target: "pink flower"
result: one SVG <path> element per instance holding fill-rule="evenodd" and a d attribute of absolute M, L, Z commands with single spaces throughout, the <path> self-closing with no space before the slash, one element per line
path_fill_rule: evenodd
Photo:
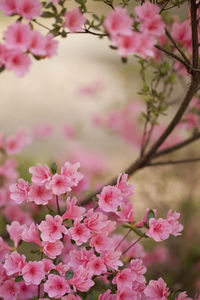
<path fill-rule="evenodd" d="M 132 203 L 122 203 L 120 207 L 120 211 L 119 212 L 117 211 L 116 213 L 119 218 L 119 222 L 129 222 L 133 223 L 134 221 L 134 212 L 133 208 Z"/>
<path fill-rule="evenodd" d="M 179 223 L 180 213 L 174 212 L 173 215 L 171 210 L 169 210 L 167 215 L 167 219 L 166 219 L 171 226 L 171 234 L 175 236 L 178 236 L 182 234 L 180 233 L 183 229 L 183 228 L 182 224 Z"/>
<path fill-rule="evenodd" d="M 71 190 L 70 184 L 71 184 L 69 180 L 66 176 L 58 174 L 55 174 L 52 178 L 51 182 L 49 183 L 47 187 L 52 190 L 53 194 L 58 195 L 65 194 L 66 192 L 70 192 Z"/>
<path fill-rule="evenodd" d="M 51 34 L 47 34 L 49 35 L 45 36 L 45 57 L 48 57 L 49 58 L 56 55 L 57 53 L 58 43 L 59 42 L 55 40 L 53 35 Z"/>
<path fill-rule="evenodd" d="M 114 36 L 116 37 L 112 38 L 112 41 L 114 44 L 118 49 L 119 53 L 122 57 L 126 57 L 129 55 L 133 54 L 137 52 L 139 42 L 139 38 L 140 34 L 136 32 L 132 32 L 130 35 L 126 35 Z"/>
<path fill-rule="evenodd" d="M 101 232 L 99 233 L 94 233 L 93 232 L 92 237 L 90 241 L 90 246 L 94 247 L 97 252 L 100 253 L 109 249 L 111 244 L 111 239 L 105 235 L 105 232 Z M 103 229 L 101 230 L 103 231 Z"/>
<path fill-rule="evenodd" d="M 5 144 L 5 148 L 6 152 L 10 155 L 14 155 L 20 153 L 22 149 L 26 146 L 30 144 L 31 140 L 27 133 L 23 130 L 18 130 L 15 135 L 11 136 L 6 138 Z"/>
<path fill-rule="evenodd" d="M 174 299 L 177 300 L 191 300 L 193 299 L 188 297 L 186 292 L 180 292 L 176 298 Z"/>
<path fill-rule="evenodd" d="M 5 62 L 6 68 L 7 70 L 11 70 L 17 75 L 15 76 L 21 77 L 25 75 L 29 70 L 31 63 L 31 61 L 28 55 L 19 50 L 9 50 L 11 51 L 7 51 Z"/>
<path fill-rule="evenodd" d="M 171 227 L 167 220 L 160 218 L 159 219 L 151 218 L 149 222 L 149 228 L 147 232 L 146 231 L 146 235 L 150 237 L 154 240 L 158 242 L 164 240 L 166 240 L 169 236 L 171 232 Z"/>
<path fill-rule="evenodd" d="M 190 28 L 191 27 L 190 22 L 189 20 L 185 20 L 184 22 L 180 23 L 176 22 L 173 24 L 172 31 L 172 35 L 175 40 L 182 43 L 185 46 L 191 45 L 190 44 L 192 40 L 192 34 Z"/>
<path fill-rule="evenodd" d="M 89 271 L 85 270 L 86 269 L 82 267 L 84 266 L 79 266 L 78 270 L 77 268 L 74 275 L 72 279 L 69 280 L 69 284 L 71 285 L 72 284 L 75 291 L 78 290 L 84 292 L 88 291 L 94 284 L 94 280 L 93 282 L 91 278 L 92 276 L 92 275 Z"/>
<path fill-rule="evenodd" d="M 42 221 L 38 227 L 41 232 L 41 237 L 43 241 L 54 242 L 62 238 L 62 233 L 65 234 L 67 234 L 67 230 L 63 224 L 62 226 L 62 218 L 58 215 L 57 215 L 54 217 L 50 215 L 46 215 L 46 221 Z"/>
<path fill-rule="evenodd" d="M 32 184 L 30 190 L 28 194 L 28 197 L 29 201 L 33 202 L 37 205 L 44 205 L 48 204 L 48 203 L 53 197 L 51 190 L 45 189 L 47 188 L 43 185 L 40 185 Z"/>
<path fill-rule="evenodd" d="M 145 32 L 143 33 L 138 35 L 138 46 L 137 51 L 138 55 L 139 55 L 145 58 L 148 57 L 154 57 L 155 55 L 155 47 L 156 41 L 154 37 L 151 35 L 147 33 L 149 32 Z"/>
<path fill-rule="evenodd" d="M 148 207 L 145 212 L 144 218 L 139 222 L 135 225 L 139 227 L 144 227 L 145 225 L 143 224 L 148 224 L 148 222 L 147 217 L 150 210 Z M 157 213 L 157 211 L 155 209 L 153 210 L 155 217 Z"/>
<path fill-rule="evenodd" d="M 6 228 L 9 234 L 11 239 L 14 243 L 14 247 L 17 248 L 19 243 L 21 240 L 22 239 L 21 236 L 24 229 L 24 225 L 20 225 L 18 221 L 14 221 L 10 224 L 12 225 L 7 225 Z"/>
<path fill-rule="evenodd" d="M 32 178 L 31 179 L 33 183 L 40 185 L 42 185 L 50 181 L 52 176 L 51 175 L 49 168 L 47 165 L 44 165 L 44 167 L 39 163 L 34 167 L 30 167 L 28 172 L 32 174 Z"/>
<path fill-rule="evenodd" d="M 4 14 L 4 15 L 8 16 L 14 14 L 16 11 L 17 0 L 0 0 L 0 10 L 2 10 Z"/>
<path fill-rule="evenodd" d="M 91 259 L 94 255 L 94 253 L 93 249 L 91 249 L 87 251 L 86 248 L 83 247 L 79 250 L 74 250 L 70 251 L 70 264 L 72 267 L 74 269 L 80 266 L 81 264 L 85 269 L 87 266 L 87 265 Z"/>
<path fill-rule="evenodd" d="M 58 240 L 54 242 L 49 242 L 43 241 L 42 243 L 43 249 L 43 253 L 44 251 L 45 255 L 53 259 L 54 259 L 58 256 L 61 255 L 62 251 L 64 247 L 63 243 L 59 240 Z"/>
<path fill-rule="evenodd" d="M 24 280 L 28 285 L 31 284 L 39 285 L 44 278 L 45 278 L 45 274 L 43 265 L 41 262 L 37 262 L 35 261 L 33 262 L 28 262 L 24 267 L 22 270 L 22 273 Z"/>
<path fill-rule="evenodd" d="M 4 268 L 6 271 L 8 276 L 10 276 L 14 274 L 16 274 L 18 275 L 22 270 L 26 263 L 25 261 L 26 259 L 24 255 L 20 255 L 18 252 L 14 251 L 14 252 L 7 256 L 4 264 Z"/>
<path fill-rule="evenodd" d="M 73 33 L 73 32 L 82 31 L 82 26 L 86 21 L 86 19 L 80 11 L 80 9 L 78 8 L 74 8 L 73 10 L 69 11 L 66 12 L 65 17 L 65 26 L 69 28 L 69 31 Z"/>
<path fill-rule="evenodd" d="M 169 289 L 168 289 L 166 284 L 162 278 L 160 278 L 156 281 L 157 280 L 151 280 L 146 288 L 145 287 L 144 293 L 149 299 L 156 300 L 167 300 L 170 293 L 169 294 Z"/>
<path fill-rule="evenodd" d="M 53 263 L 50 259 L 42 259 L 41 262 L 42 263 L 44 268 L 45 274 L 47 274 L 53 269 L 55 269 L 55 265 Z"/>
<path fill-rule="evenodd" d="M 98 212 L 94 212 L 94 211 L 95 210 L 91 209 L 87 212 L 87 216 L 84 220 L 84 224 L 88 227 L 87 228 L 93 232 L 97 232 L 95 233 L 101 232 L 101 231 L 105 226 L 105 224 L 106 220 L 105 215 L 101 214 L 103 213 Z"/>
<path fill-rule="evenodd" d="M 29 46 L 29 50 L 32 54 L 40 56 L 45 56 L 46 53 L 45 48 L 45 36 L 42 35 L 39 31 L 35 30 L 31 32 L 30 42 Z"/>
<path fill-rule="evenodd" d="M 6 47 L 10 49 L 14 49 L 18 50 L 25 51 L 28 49 L 30 43 L 30 39 L 31 31 L 30 26 L 26 24 L 22 24 L 21 22 L 16 22 L 16 23 L 9 25 L 8 28 L 5 33 L 4 36 L 6 44 Z"/>
<path fill-rule="evenodd" d="M 158 6 L 149 2 L 146 2 L 142 5 L 140 5 L 136 7 L 135 8 L 136 13 L 140 20 L 145 21 L 151 19 L 156 15 L 159 15 L 159 10 Z"/>
<path fill-rule="evenodd" d="M 13 278 L 4 281 L 3 285 L 0 286 L 0 297 L 1 297 L 5 300 L 16 300 L 18 296 L 20 291 L 19 288 L 19 283 L 15 282 Z"/>
<path fill-rule="evenodd" d="M 28 20 L 30 20 L 37 17 L 41 14 L 41 10 L 42 6 L 39 0 L 17 0 L 17 13 L 21 16 Z"/>
<path fill-rule="evenodd" d="M 10 187 L 10 189 L 11 195 L 10 193 L 10 198 L 18 204 L 20 204 L 25 201 L 26 201 L 28 197 L 28 193 L 30 189 L 29 187 L 29 183 L 25 181 L 26 180 L 20 178 L 19 180 L 18 178 L 18 183 L 14 184 L 13 183 Z"/>
<path fill-rule="evenodd" d="M 69 229 L 69 233 L 71 237 L 76 243 L 78 245 L 80 245 L 87 242 L 90 237 L 90 231 L 82 222 L 81 224 L 79 220 L 75 220 L 74 225 L 74 226 Z"/>
<path fill-rule="evenodd" d="M 120 257 L 121 253 L 117 251 L 115 251 L 112 249 L 108 251 L 104 253 L 103 253 L 101 257 L 103 258 L 104 263 L 107 267 L 108 269 L 113 270 L 117 270 L 119 266 L 122 266 L 123 264 L 120 259 Z"/>
<path fill-rule="evenodd" d="M 66 210 L 63 216 L 62 217 L 63 220 L 68 219 L 72 219 L 74 220 L 78 218 L 82 218 L 84 214 L 85 210 L 85 208 L 81 207 L 80 208 L 77 204 L 76 206 L 77 200 L 75 197 L 73 197 L 70 202 L 70 197 L 68 197 L 66 201 Z"/>
<path fill-rule="evenodd" d="M 104 294 L 100 294 L 98 300 L 116 300 L 116 295 L 111 294 L 111 290 L 109 288 Z"/>
<path fill-rule="evenodd" d="M 97 195 L 97 197 L 99 200 L 99 206 L 103 211 L 108 212 L 115 212 L 117 208 L 121 203 L 123 199 L 122 196 L 121 192 L 117 187 L 113 186 L 108 186 L 104 187 L 101 193 L 102 194 Z"/>
<path fill-rule="evenodd" d="M 81 298 L 77 295 L 72 294 L 68 294 L 67 296 L 62 297 L 62 299 L 60 300 L 81 300 Z"/>
<path fill-rule="evenodd" d="M 22 300 L 33 299 L 31 298 L 36 297 L 38 291 L 38 287 L 35 285 L 25 285 L 27 284 L 23 281 L 21 281 L 20 283 L 19 281 L 20 294 L 19 292 L 20 297 L 16 299 L 18 300 Z"/>
<path fill-rule="evenodd" d="M 51 274 L 48 276 L 48 280 L 45 282 L 44 287 L 44 291 L 49 294 L 47 295 L 52 298 L 60 298 L 65 294 L 70 292 L 70 288 L 68 282 L 62 277 L 57 275 Z"/>
<path fill-rule="evenodd" d="M 122 8 L 118 7 L 117 6 L 114 10 L 109 13 L 104 22 L 104 25 L 107 31 L 111 36 L 122 35 L 130 35 L 131 33 L 131 28 L 133 23 L 133 19 L 127 15 L 126 10 Z"/>
<path fill-rule="evenodd" d="M 94 275 L 100 275 L 108 271 L 107 270 L 107 269 L 102 259 L 102 258 L 94 256 L 95 257 L 91 258 L 87 265 L 87 270 L 93 274 Z"/>
<path fill-rule="evenodd" d="M 26 225 L 24 225 L 24 229 L 22 233 L 22 240 L 24 240 L 26 242 L 31 242 L 37 244 L 39 246 L 41 246 L 41 241 L 40 239 L 38 230 L 35 224 L 33 222 L 29 227 Z"/>
<path fill-rule="evenodd" d="M 130 288 L 132 287 L 132 283 L 134 278 L 131 270 L 129 269 L 124 269 L 119 271 L 118 271 L 117 275 L 114 278 L 112 282 L 112 283 L 117 285 L 118 290 L 120 290 L 124 288 L 125 287 Z"/>
<path fill-rule="evenodd" d="M 146 31 L 150 34 L 154 36 L 163 36 L 163 35 L 165 32 L 165 25 L 160 15 L 156 15 L 146 20 L 142 23 L 140 28 L 142 32 L 144 32 Z"/>
<path fill-rule="evenodd" d="M 146 273 L 146 269 L 147 270 L 142 261 L 140 258 L 136 258 L 136 259 L 131 260 L 130 264 L 130 268 L 133 276 L 134 281 L 135 280 L 139 279 L 140 281 L 141 276 Z"/>
<path fill-rule="evenodd" d="M 61 169 L 61 174 L 67 177 L 68 180 L 70 184 L 70 188 L 71 187 L 77 186 L 80 181 L 81 180 L 83 179 L 83 175 L 79 172 L 77 171 L 80 166 L 80 163 L 70 164 L 72 163 L 67 162 L 66 161 L 64 165 Z"/>
<path fill-rule="evenodd" d="M 120 190 L 122 195 L 125 199 L 130 197 L 132 196 L 134 192 L 133 192 L 135 187 L 134 186 L 134 185 L 128 183 L 128 178 L 129 180 L 128 174 L 126 174 L 120 173 L 118 176 L 116 187 Z"/>
<path fill-rule="evenodd" d="M 138 300 L 138 296 L 136 292 L 131 288 L 124 287 L 126 288 L 123 288 L 117 291 L 117 296 L 116 300 L 130 300 L 128 299 L 134 300 Z"/>

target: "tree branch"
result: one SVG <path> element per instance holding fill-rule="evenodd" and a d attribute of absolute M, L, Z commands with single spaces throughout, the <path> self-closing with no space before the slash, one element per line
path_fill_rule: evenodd
<path fill-rule="evenodd" d="M 189 163 L 200 162 L 200 158 L 193 158 L 189 159 L 185 159 L 177 160 L 159 161 L 154 163 L 148 163 L 147 166 L 152 166 L 150 167 L 155 166 L 170 165 L 180 164 L 187 163 Z"/>

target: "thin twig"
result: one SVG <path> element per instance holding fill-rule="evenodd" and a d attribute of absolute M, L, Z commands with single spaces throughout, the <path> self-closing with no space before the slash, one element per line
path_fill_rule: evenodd
<path fill-rule="evenodd" d="M 145 233 L 141 236 L 130 245 L 127 249 L 122 252 L 121 256 L 122 256 L 126 253 L 136 244 L 145 236 Z"/>
<path fill-rule="evenodd" d="M 129 230 L 126 234 L 120 241 L 115 248 L 114 251 L 116 251 L 123 242 L 128 236 L 131 231 L 131 229 L 129 229 Z"/>
<path fill-rule="evenodd" d="M 153 163 L 148 163 L 147 166 L 152 166 L 150 167 L 154 166 L 169 165 L 181 164 L 186 163 L 190 163 L 199 162 L 200 160 L 200 158 L 191 158 L 189 159 L 173 160 L 164 161 L 160 161 Z"/>

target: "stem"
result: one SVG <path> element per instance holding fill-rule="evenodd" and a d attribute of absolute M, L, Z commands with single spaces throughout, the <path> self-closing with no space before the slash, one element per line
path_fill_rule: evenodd
<path fill-rule="evenodd" d="M 58 214 L 61 215 L 61 213 L 59 205 L 58 195 L 56 195 L 56 202 Z"/>
<path fill-rule="evenodd" d="M 136 244 L 145 236 L 145 233 L 141 236 L 130 245 L 126 250 L 122 252 L 121 256 L 122 256 L 127 252 Z"/>
<path fill-rule="evenodd" d="M 159 161 L 154 163 L 150 163 L 146 165 L 148 166 L 153 166 L 168 165 L 180 164 L 184 163 L 188 163 L 199 162 L 200 160 L 200 158 L 190 158 L 192 159 L 187 159 L 175 160 L 163 161 Z"/>
<path fill-rule="evenodd" d="M 118 248 L 123 242 L 127 237 L 131 231 L 131 229 L 129 229 L 129 230 L 126 234 L 120 241 L 115 248 L 114 250 L 115 252 Z"/>

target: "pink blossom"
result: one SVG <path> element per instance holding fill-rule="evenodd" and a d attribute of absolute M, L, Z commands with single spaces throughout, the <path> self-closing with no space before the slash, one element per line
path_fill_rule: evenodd
<path fill-rule="evenodd" d="M 190 22 L 189 20 L 185 20 L 185 21 L 181 23 L 175 22 L 174 23 L 172 29 L 172 35 L 175 40 L 182 43 L 183 45 L 187 47 L 187 46 L 191 46 L 192 38 L 192 34 L 190 28 L 191 27 Z"/>
<path fill-rule="evenodd" d="M 126 288 L 123 288 L 117 291 L 117 295 L 116 300 L 130 300 L 128 299 L 134 300 L 138 300 L 138 297 L 136 292 L 130 288 L 124 287 Z"/>
<path fill-rule="evenodd" d="M 87 271 L 88 269 L 90 273 L 91 272 L 94 275 L 100 275 L 108 271 L 107 270 L 107 269 L 102 259 L 102 258 L 94 256 L 95 257 L 91 258 L 87 265 Z"/>
<path fill-rule="evenodd" d="M 16 300 L 18 295 L 19 295 L 20 290 L 19 289 L 19 283 L 15 282 L 13 278 L 12 278 L 5 281 L 4 281 L 3 285 L 0 286 L 0 297 L 1 297 L 5 300 Z"/>
<path fill-rule="evenodd" d="M 29 20 L 33 19 L 37 17 L 41 14 L 41 10 L 42 6 L 39 0 L 17 0 L 17 13 L 21 16 L 28 20 Z"/>
<path fill-rule="evenodd" d="M 107 31 L 111 36 L 122 35 L 130 35 L 131 33 L 131 28 L 133 23 L 133 19 L 127 15 L 126 10 L 122 8 L 118 7 L 115 7 L 115 9 L 109 13 L 104 22 L 104 25 Z"/>
<path fill-rule="evenodd" d="M 174 299 L 177 300 L 191 300 L 193 299 L 188 297 L 186 292 L 180 292 L 176 298 Z"/>
<path fill-rule="evenodd" d="M 111 291 L 109 288 L 104 294 L 100 294 L 98 300 L 116 300 L 116 295 L 112 294 L 111 295 Z"/>
<path fill-rule="evenodd" d="M 57 53 L 58 43 L 59 42 L 55 40 L 53 35 L 51 34 L 47 34 L 49 35 L 45 36 L 45 57 L 48 57 L 49 58 L 56 55 Z"/>
<path fill-rule="evenodd" d="M 18 300 L 22 300 L 33 299 L 31 298 L 36 297 L 38 291 L 38 287 L 35 285 L 25 285 L 27 284 L 23 281 L 19 282 L 19 287 L 20 291 L 19 295 L 21 295 L 16 299 Z"/>
<path fill-rule="evenodd" d="M 87 216 L 84 220 L 84 224 L 88 227 L 87 228 L 93 232 L 99 233 L 97 232 L 99 232 L 105 227 L 105 223 L 106 219 L 104 215 L 102 213 L 98 212 L 94 212 L 94 211 L 95 210 L 91 209 L 87 212 Z"/>
<path fill-rule="evenodd" d="M 67 296 L 62 297 L 62 299 L 60 300 L 81 300 L 81 298 L 77 295 L 72 294 L 68 294 Z"/>
<path fill-rule="evenodd" d="M 79 172 L 77 171 L 80 166 L 80 163 L 70 164 L 72 163 L 67 162 L 66 161 L 64 165 L 61 169 L 61 174 L 67 177 L 68 180 L 70 184 L 70 188 L 71 187 L 77 186 L 79 182 L 83 177 L 83 175 Z"/>
<path fill-rule="evenodd" d="M 70 264 L 72 267 L 74 269 L 80 266 L 81 264 L 85 269 L 87 266 L 87 265 L 94 255 L 94 253 L 93 249 L 88 250 L 87 251 L 85 247 L 83 247 L 79 250 L 74 250 L 70 251 Z"/>
<path fill-rule="evenodd" d="M 78 290 L 84 292 L 88 291 L 94 284 L 94 280 L 93 282 L 91 278 L 92 276 L 93 275 L 82 266 L 79 266 L 75 271 L 73 278 L 69 280 L 69 284 L 71 285 L 72 284 L 75 291 Z"/>
<path fill-rule="evenodd" d="M 154 36 L 163 36 L 163 35 L 165 32 L 165 25 L 160 15 L 156 15 L 151 18 L 149 18 L 142 23 L 140 28 L 142 32 L 146 32 L 146 31 L 150 34 Z"/>
<path fill-rule="evenodd" d="M 6 181 L 11 182 L 15 181 L 18 176 L 18 174 L 16 170 L 17 164 L 15 160 L 11 159 L 6 159 L 4 163 L 0 166 L 0 174 Z"/>
<path fill-rule="evenodd" d="M 47 205 L 48 203 L 53 197 L 51 190 L 45 189 L 47 188 L 43 185 L 32 184 L 28 193 L 28 197 L 29 201 L 33 202 L 37 205 Z"/>
<path fill-rule="evenodd" d="M 19 243 L 21 240 L 22 239 L 21 236 L 24 229 L 24 225 L 20 225 L 18 221 L 14 221 L 10 224 L 12 225 L 7 225 L 6 228 L 9 234 L 11 239 L 14 243 L 14 247 L 17 248 Z"/>
<path fill-rule="evenodd" d="M 49 242 L 43 241 L 42 243 L 43 249 L 43 253 L 44 251 L 45 255 L 53 259 L 54 259 L 58 256 L 61 255 L 62 251 L 64 247 L 63 243 L 59 240 L 58 240 L 54 242 Z"/>
<path fill-rule="evenodd" d="M 31 31 L 30 26 L 26 24 L 22 24 L 21 22 L 16 22 L 16 23 L 9 25 L 8 28 L 5 33 L 4 36 L 6 44 L 6 47 L 10 49 L 14 49 L 18 50 L 25 51 L 28 49 L 30 43 L 30 39 Z"/>
<path fill-rule="evenodd" d="M 180 233 L 183 229 L 183 228 L 182 224 L 179 223 L 180 213 L 174 212 L 173 214 L 171 210 L 169 210 L 167 216 L 167 218 L 166 219 L 171 226 L 171 234 L 174 236 L 178 236 L 182 234 Z"/>
<path fill-rule="evenodd" d="M 18 178 L 18 183 L 14 184 L 13 183 L 10 187 L 10 189 L 11 195 L 10 193 L 10 198 L 18 204 L 20 204 L 25 201 L 26 201 L 28 197 L 28 193 L 30 189 L 29 187 L 29 183 L 24 180 L 20 178 L 19 180 Z"/>
<path fill-rule="evenodd" d="M 113 186 L 108 186 L 104 187 L 101 193 L 102 194 L 97 195 L 97 197 L 99 200 L 99 206 L 103 211 L 108 212 L 115 212 L 117 208 L 121 203 L 123 199 L 122 196 L 121 192 L 117 187 Z"/>
<path fill-rule="evenodd" d="M 154 240 L 158 242 L 164 240 L 166 240 L 169 236 L 171 232 L 171 227 L 167 220 L 160 218 L 159 219 L 151 218 L 149 222 L 149 228 L 146 233 L 146 235 L 150 237 Z"/>
<path fill-rule="evenodd" d="M 3 212 L 4 215 L 8 221 L 12 221 L 15 220 L 19 222 L 21 224 L 26 224 L 28 225 L 32 223 L 32 219 L 29 213 L 22 210 L 19 205 L 8 204 L 10 205 L 6 206 Z"/>
<path fill-rule="evenodd" d="M 122 266 L 123 264 L 120 259 L 120 257 L 121 253 L 117 251 L 114 251 L 114 249 L 110 249 L 112 250 L 107 251 L 100 256 L 102 257 L 104 262 L 108 269 L 113 270 L 117 270 L 119 266 Z"/>
<path fill-rule="evenodd" d="M 53 269 L 55 269 L 55 265 L 53 263 L 50 259 L 45 259 L 45 258 L 41 260 L 41 264 L 42 263 L 44 268 L 45 274 L 47 274 Z"/>
<path fill-rule="evenodd" d="M 113 36 L 115 37 L 111 39 L 114 44 L 118 49 L 119 54 L 123 57 L 127 57 L 129 55 L 136 53 L 139 45 L 139 38 L 140 34 L 136 32 L 132 32 L 131 34 L 127 35 Z"/>
<path fill-rule="evenodd" d="M 31 63 L 31 61 L 28 55 L 19 50 L 9 50 L 11 51 L 7 51 L 5 62 L 6 68 L 7 70 L 11 70 L 17 75 L 15 76 L 21 77 L 25 75 L 29 70 Z"/>
<path fill-rule="evenodd" d="M 144 227 L 145 225 L 143 224 L 148 224 L 148 222 L 147 217 L 150 210 L 148 207 L 145 212 L 144 218 L 139 222 L 135 225 L 139 227 Z M 157 211 L 155 209 L 153 210 L 155 217 L 157 213 Z"/>
<path fill-rule="evenodd" d="M 116 187 L 120 190 L 122 195 L 124 199 L 128 198 L 132 196 L 134 192 L 133 193 L 135 186 L 133 184 L 129 184 L 128 181 L 129 178 L 127 174 L 120 173 L 118 176 Z"/>
<path fill-rule="evenodd" d="M 145 21 L 153 18 L 154 16 L 159 14 L 159 9 L 157 5 L 155 4 L 153 4 L 149 2 L 146 2 L 142 5 L 140 5 L 136 7 L 135 8 L 136 13 L 140 20 Z"/>
<path fill-rule="evenodd" d="M 90 241 L 90 246 L 94 247 L 97 252 L 100 253 L 109 249 L 111 244 L 111 240 L 110 238 L 106 236 L 105 232 L 101 232 L 99 233 L 94 233 L 93 232 L 92 237 Z"/>
<path fill-rule="evenodd" d="M 68 219 L 74 219 L 72 220 L 78 219 L 83 217 L 85 210 L 85 208 L 81 207 L 77 205 L 76 206 L 77 200 L 74 196 L 70 201 L 70 197 L 68 197 L 66 201 L 66 210 L 63 216 L 62 217 L 63 220 Z"/>
<path fill-rule="evenodd" d="M 6 271 L 8 276 L 15 274 L 19 275 L 17 274 L 21 273 L 22 270 L 25 265 L 26 262 L 25 261 L 26 259 L 24 255 L 20 255 L 18 252 L 14 251 L 14 252 L 7 256 L 4 264 L 4 268 Z"/>
<path fill-rule="evenodd" d="M 33 222 L 29 227 L 26 225 L 24 225 L 24 229 L 22 233 L 22 240 L 24 240 L 26 242 L 31 242 L 37 244 L 39 246 L 41 246 L 41 241 L 40 239 L 38 230 L 35 224 Z"/>
<path fill-rule="evenodd" d="M 14 155 L 20 153 L 23 148 L 30 144 L 31 140 L 29 136 L 26 132 L 27 131 L 22 130 L 18 130 L 15 135 L 11 136 L 6 138 L 5 143 L 5 148 L 6 152 L 10 155 Z"/>
<path fill-rule="evenodd" d="M 146 296 L 153 300 L 167 300 L 170 293 L 169 294 L 169 289 L 168 289 L 166 284 L 162 278 L 160 278 L 156 281 L 157 280 L 151 280 L 148 285 L 145 289 L 144 292 Z"/>
<path fill-rule="evenodd" d="M 138 35 L 138 46 L 137 51 L 138 55 L 139 55 L 145 58 L 148 57 L 154 57 L 155 55 L 155 47 L 156 42 L 155 38 L 148 33 L 149 32 L 145 32 L 143 33 Z"/>
<path fill-rule="evenodd" d="M 58 215 L 57 215 L 54 217 L 50 215 L 46 215 L 46 221 L 42 221 L 38 227 L 41 232 L 41 237 L 43 241 L 54 242 L 62 238 L 62 234 L 67 234 L 67 230 L 63 224 L 62 226 L 62 218 Z"/>
<path fill-rule="evenodd" d="M 8 16 L 13 14 L 16 13 L 17 0 L 0 0 L 0 10 L 2 10 L 4 14 L 4 15 Z"/>
<path fill-rule="evenodd" d="M 112 282 L 112 283 L 117 285 L 118 290 L 124 289 L 122 288 L 125 287 L 130 288 L 132 287 L 132 283 L 134 278 L 131 270 L 126 268 L 127 269 L 125 269 L 118 271 L 117 275 L 114 278 Z"/>
<path fill-rule="evenodd" d="M 65 194 L 66 192 L 70 192 L 71 190 L 71 186 L 70 188 L 71 183 L 69 179 L 66 176 L 58 174 L 54 174 L 56 175 L 53 175 L 52 179 L 48 185 L 46 186 L 50 189 L 51 189 L 54 194 L 57 195 Z"/>
<path fill-rule="evenodd" d="M 131 260 L 130 265 L 130 267 L 132 274 L 134 280 L 140 280 L 141 276 L 146 273 L 147 270 L 143 263 L 143 262 L 140 258 L 136 258 L 136 259 Z"/>
<path fill-rule="evenodd" d="M 45 282 L 44 287 L 44 291 L 49 294 L 47 295 L 52 298 L 60 298 L 65 294 L 70 292 L 70 288 L 68 282 L 62 277 L 57 275 L 51 274 L 48 276 L 48 280 Z"/>
<path fill-rule="evenodd" d="M 86 21 L 86 19 L 81 12 L 79 8 L 74 8 L 73 10 L 69 11 L 66 12 L 65 17 L 65 26 L 68 27 L 69 31 L 73 33 L 73 32 L 82 31 L 82 26 Z"/>
<path fill-rule="evenodd" d="M 77 137 L 77 134 L 75 126 L 74 126 L 68 122 L 69 123 L 65 123 L 63 127 L 63 133 L 64 137 L 68 138 L 73 139 Z"/>
<path fill-rule="evenodd" d="M 35 167 L 30 167 L 29 169 L 29 173 L 32 174 L 32 178 L 31 179 L 33 183 L 40 185 L 42 185 L 50 181 L 52 176 L 51 175 L 49 168 L 47 165 L 42 166 L 39 162 Z"/>
<path fill-rule="evenodd" d="M 117 211 L 116 213 L 119 219 L 119 222 L 129 222 L 133 223 L 134 221 L 134 212 L 132 203 L 122 203 L 120 207 L 120 211 Z"/>
<path fill-rule="evenodd" d="M 44 124 L 41 124 L 34 126 L 33 131 L 33 135 L 38 138 L 48 138 L 52 136 L 53 134 L 53 130 L 54 130 L 52 125 L 47 123 L 42 123 Z"/>
<path fill-rule="evenodd" d="M 24 267 L 23 266 L 22 273 L 24 280 L 28 285 L 31 284 L 39 285 L 44 278 L 45 278 L 45 274 L 43 264 L 40 262 L 32 261 L 34 262 L 28 262 Z"/>
<path fill-rule="evenodd" d="M 45 56 L 46 52 L 45 51 L 45 36 L 42 35 L 39 31 L 35 30 L 31 32 L 30 42 L 29 46 L 29 50 L 32 54 L 40 56 Z"/>
<path fill-rule="evenodd" d="M 78 245 L 80 245 L 87 242 L 90 237 L 90 231 L 82 222 L 81 224 L 79 220 L 75 220 L 74 225 L 74 226 L 69 229 L 69 233 L 71 237 L 76 243 Z"/>

